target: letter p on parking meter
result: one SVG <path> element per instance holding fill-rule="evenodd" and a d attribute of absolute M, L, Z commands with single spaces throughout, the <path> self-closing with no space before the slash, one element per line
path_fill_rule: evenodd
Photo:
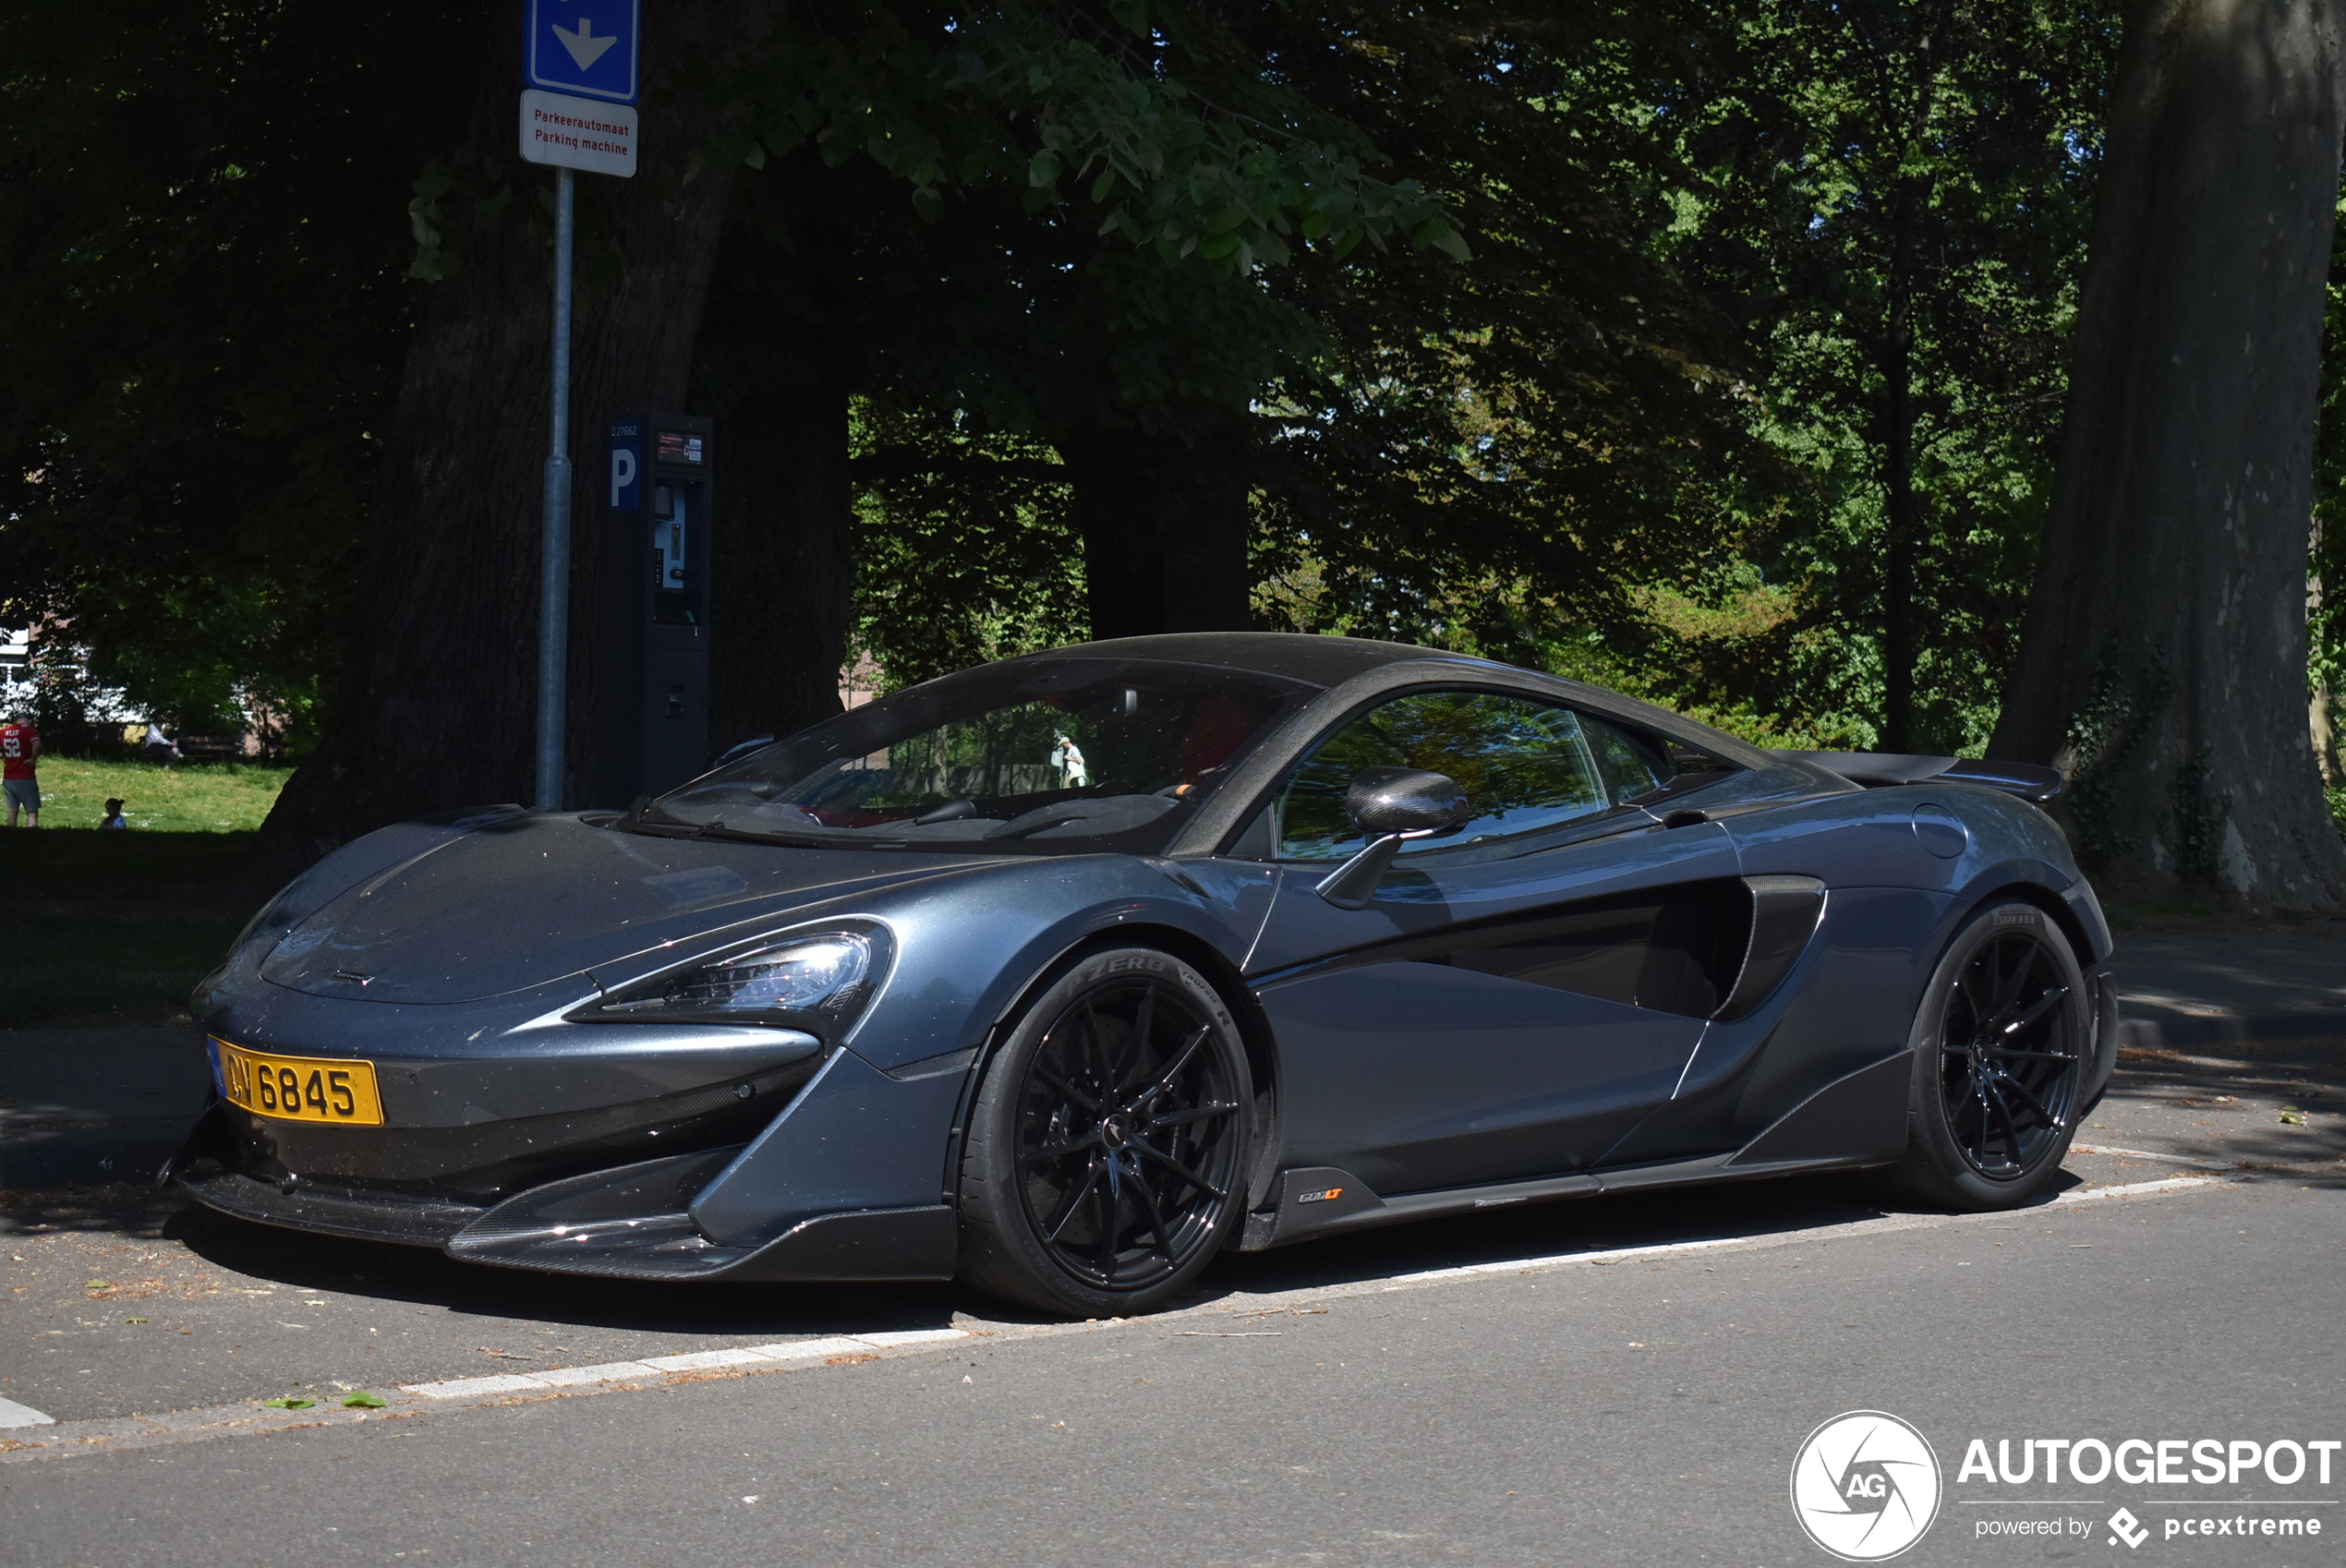
<path fill-rule="evenodd" d="M 609 508 L 614 511 L 637 511 L 641 505 L 638 487 L 641 469 L 641 426 L 635 421 L 622 421 L 611 425 L 608 447 Z"/>

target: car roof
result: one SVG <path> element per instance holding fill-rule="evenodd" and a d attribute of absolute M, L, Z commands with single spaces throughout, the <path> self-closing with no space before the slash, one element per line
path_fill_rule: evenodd
<path fill-rule="evenodd" d="M 1367 639 L 1299 633 L 1199 632 L 1112 639 L 1061 647 L 1028 657 L 1078 657 L 1160 660 L 1254 671 L 1323 687 L 1332 687 L 1364 672 L 1401 661 L 1439 660 L 1478 669 L 1523 674 L 1513 667 L 1446 651 Z"/>
<path fill-rule="evenodd" d="M 1629 722 L 1644 724 L 1748 768 L 1782 764 L 1784 754 L 1768 751 L 1651 703 L 1570 679 L 1450 651 L 1368 639 L 1300 633 L 1203 632 L 1149 635 L 1073 645 L 1003 661 L 1009 664 L 1070 657 L 1159 661 L 1257 672 L 1325 689 L 1397 666 L 1415 666 L 1414 670 L 1395 670 L 1394 679 L 1444 678 L 1425 666 L 1445 666 L 1460 674 L 1505 680 L 1508 684 L 1540 691 Z"/>

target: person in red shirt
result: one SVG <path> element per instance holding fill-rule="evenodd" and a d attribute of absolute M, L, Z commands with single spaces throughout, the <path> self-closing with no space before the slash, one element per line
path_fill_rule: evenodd
<path fill-rule="evenodd" d="M 41 751 L 41 737 L 28 717 L 0 725 L 0 790 L 5 790 L 9 827 L 17 826 L 19 811 L 24 813 L 26 826 L 37 826 L 41 799 L 36 775 L 36 762 Z"/>

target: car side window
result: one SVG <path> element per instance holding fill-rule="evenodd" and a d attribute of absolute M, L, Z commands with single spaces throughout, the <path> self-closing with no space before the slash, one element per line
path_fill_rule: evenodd
<path fill-rule="evenodd" d="M 1613 803 L 1621 804 L 1660 789 L 1675 773 L 1667 759 L 1657 756 L 1650 744 L 1635 741 L 1609 723 L 1582 715 L 1579 723 Z"/>
<path fill-rule="evenodd" d="M 1464 789 L 1474 815 L 1459 833 L 1405 844 L 1402 854 L 1511 851 L 1513 840 L 1609 811 L 1622 801 L 1658 786 L 1657 764 L 1616 730 L 1567 708 L 1491 692 L 1412 693 L 1384 703 L 1330 735 L 1297 767 L 1261 821 L 1245 833 L 1235 851 L 1289 861 L 1337 861 L 1358 851 L 1364 840 L 1344 814 L 1344 801 L 1354 775 L 1366 766 L 1398 766 L 1445 774 Z"/>

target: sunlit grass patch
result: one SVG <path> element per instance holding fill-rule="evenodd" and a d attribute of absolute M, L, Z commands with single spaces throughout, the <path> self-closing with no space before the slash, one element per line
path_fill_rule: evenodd
<path fill-rule="evenodd" d="M 234 762 L 183 764 L 171 769 L 142 762 L 97 761 L 66 757 L 42 757 L 38 766 L 38 778 L 42 795 L 42 827 L 97 827 L 103 820 L 104 800 L 124 799 L 126 821 L 131 830 L 225 833 L 258 829 L 292 769 L 284 766 Z"/>

